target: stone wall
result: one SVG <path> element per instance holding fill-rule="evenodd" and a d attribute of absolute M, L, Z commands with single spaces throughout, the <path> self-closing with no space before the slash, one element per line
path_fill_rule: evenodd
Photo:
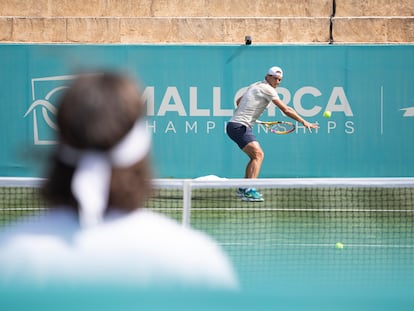
<path fill-rule="evenodd" d="M 336 6 L 335 17 L 333 20 L 333 37 L 336 42 L 349 43 L 414 43 L 414 0 L 399 0 L 395 1 L 389 0 L 336 0 Z"/>
<path fill-rule="evenodd" d="M 0 42 L 33 43 L 106 43 L 137 44 L 142 43 L 161 44 L 170 43 L 187 44 L 243 44 L 245 35 L 251 35 L 254 44 L 305 43 L 326 43 L 332 40 L 338 43 L 414 43 L 414 0 L 393 1 L 385 0 L 282 0 L 274 1 L 258 0 L 92 0 L 0 0 Z"/>

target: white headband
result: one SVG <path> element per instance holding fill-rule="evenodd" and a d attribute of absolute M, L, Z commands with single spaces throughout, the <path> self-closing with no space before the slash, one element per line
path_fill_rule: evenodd
<path fill-rule="evenodd" d="M 106 152 L 91 150 L 81 150 L 62 144 L 59 155 L 60 159 L 65 163 L 76 167 L 72 180 L 71 189 L 74 196 L 78 201 L 80 210 L 79 211 L 80 222 L 82 226 L 87 227 L 93 226 L 101 222 L 105 210 L 107 206 L 111 174 L 111 167 L 127 167 L 132 165 L 143 159 L 149 152 L 151 144 L 151 136 L 146 129 L 144 121 L 137 121 L 133 127 L 121 141 L 110 150 Z"/>

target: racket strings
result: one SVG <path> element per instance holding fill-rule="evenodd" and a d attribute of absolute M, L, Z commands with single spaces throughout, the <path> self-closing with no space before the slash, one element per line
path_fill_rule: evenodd
<path fill-rule="evenodd" d="M 279 122 L 281 123 L 274 124 L 270 127 L 270 131 L 273 133 L 280 134 L 284 134 L 292 132 L 295 128 L 293 124 L 286 122 Z"/>

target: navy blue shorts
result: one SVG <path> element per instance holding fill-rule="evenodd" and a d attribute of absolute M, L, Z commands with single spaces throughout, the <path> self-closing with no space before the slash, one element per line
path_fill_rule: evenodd
<path fill-rule="evenodd" d="M 226 127 L 226 131 L 228 135 L 233 141 L 237 143 L 240 148 L 241 149 L 242 149 L 249 143 L 253 141 L 258 141 L 253 133 L 251 128 L 239 123 L 229 122 L 228 122 Z"/>

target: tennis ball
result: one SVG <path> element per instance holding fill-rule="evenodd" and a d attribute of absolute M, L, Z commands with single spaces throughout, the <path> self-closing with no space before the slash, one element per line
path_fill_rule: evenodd
<path fill-rule="evenodd" d="M 343 249 L 344 247 L 344 246 L 341 242 L 337 242 L 335 245 L 336 248 L 339 249 Z"/>
<path fill-rule="evenodd" d="M 325 118 L 330 118 L 331 116 L 331 112 L 329 111 L 325 111 L 323 115 Z"/>

